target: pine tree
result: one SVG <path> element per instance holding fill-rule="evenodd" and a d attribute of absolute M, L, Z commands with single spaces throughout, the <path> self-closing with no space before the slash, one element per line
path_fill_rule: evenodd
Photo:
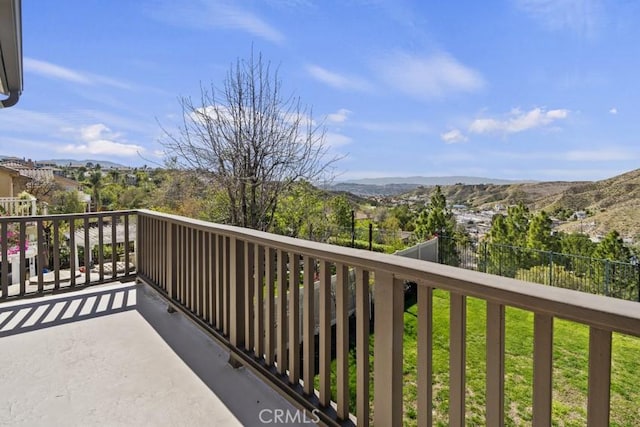
<path fill-rule="evenodd" d="M 439 243 L 440 257 L 443 263 L 457 266 L 459 262 L 456 246 L 456 241 L 458 234 L 456 231 L 456 222 L 453 213 L 447 206 L 446 198 L 443 193 L 440 186 L 436 186 L 435 190 L 431 196 L 429 204 L 426 209 L 422 211 L 416 220 L 415 230 L 415 234 L 419 239 L 424 240 L 436 235 L 440 238 Z"/>

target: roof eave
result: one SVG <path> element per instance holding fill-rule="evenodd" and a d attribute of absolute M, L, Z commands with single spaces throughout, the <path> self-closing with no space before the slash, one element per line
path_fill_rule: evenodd
<path fill-rule="evenodd" d="M 21 0 L 0 0 L 0 94 L 7 96 L 7 98 L 0 100 L 0 107 L 9 107 L 15 105 L 18 101 L 23 89 L 22 49 L 21 6 Z"/>

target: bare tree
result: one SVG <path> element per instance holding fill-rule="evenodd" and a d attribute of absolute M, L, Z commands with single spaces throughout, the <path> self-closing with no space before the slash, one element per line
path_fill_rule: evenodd
<path fill-rule="evenodd" d="M 201 87 L 201 99 L 196 105 L 189 96 L 179 100 L 184 120 L 175 132 L 163 128 L 165 138 L 161 141 L 171 164 L 201 172 L 203 179 L 211 178 L 213 185 L 220 186 L 227 194 L 231 224 L 262 230 L 269 230 L 280 195 L 299 179 L 315 182 L 328 173 L 338 157 L 329 157 L 324 139 L 325 133 L 324 126 L 313 121 L 311 110 L 301 104 L 299 97 L 283 96 L 277 70 L 273 73 L 269 62 L 263 62 L 261 54 L 254 58 L 253 52 L 248 60 L 238 59 L 228 72 L 221 89 Z"/>

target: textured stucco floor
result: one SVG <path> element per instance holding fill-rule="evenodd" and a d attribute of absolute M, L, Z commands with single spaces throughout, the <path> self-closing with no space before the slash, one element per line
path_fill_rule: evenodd
<path fill-rule="evenodd" d="M 234 369 L 227 363 L 228 353 L 179 313 L 168 314 L 164 303 L 156 293 L 142 285 L 129 283 L 94 287 L 76 293 L 0 304 L 0 425 L 23 426 L 202 426 L 261 425 L 261 418 L 268 421 L 272 410 L 279 409 L 296 412 L 290 404 L 245 368 Z"/>

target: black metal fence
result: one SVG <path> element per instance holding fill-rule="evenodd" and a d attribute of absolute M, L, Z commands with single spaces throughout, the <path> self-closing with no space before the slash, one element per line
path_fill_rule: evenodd
<path fill-rule="evenodd" d="M 513 246 L 472 241 L 460 242 L 448 236 L 439 236 L 439 262 L 445 264 L 547 285 L 571 289 L 629 300 L 640 301 L 640 266 L 638 262 L 622 262 Z"/>
<path fill-rule="evenodd" d="M 335 244 L 380 252 L 392 253 L 397 250 L 405 247 L 408 239 L 403 240 L 403 234 L 398 230 L 390 230 L 380 229 L 371 224 L 351 228 L 347 227 L 326 226 L 309 230 L 308 236 L 298 236 L 300 237 L 319 242 Z"/>

